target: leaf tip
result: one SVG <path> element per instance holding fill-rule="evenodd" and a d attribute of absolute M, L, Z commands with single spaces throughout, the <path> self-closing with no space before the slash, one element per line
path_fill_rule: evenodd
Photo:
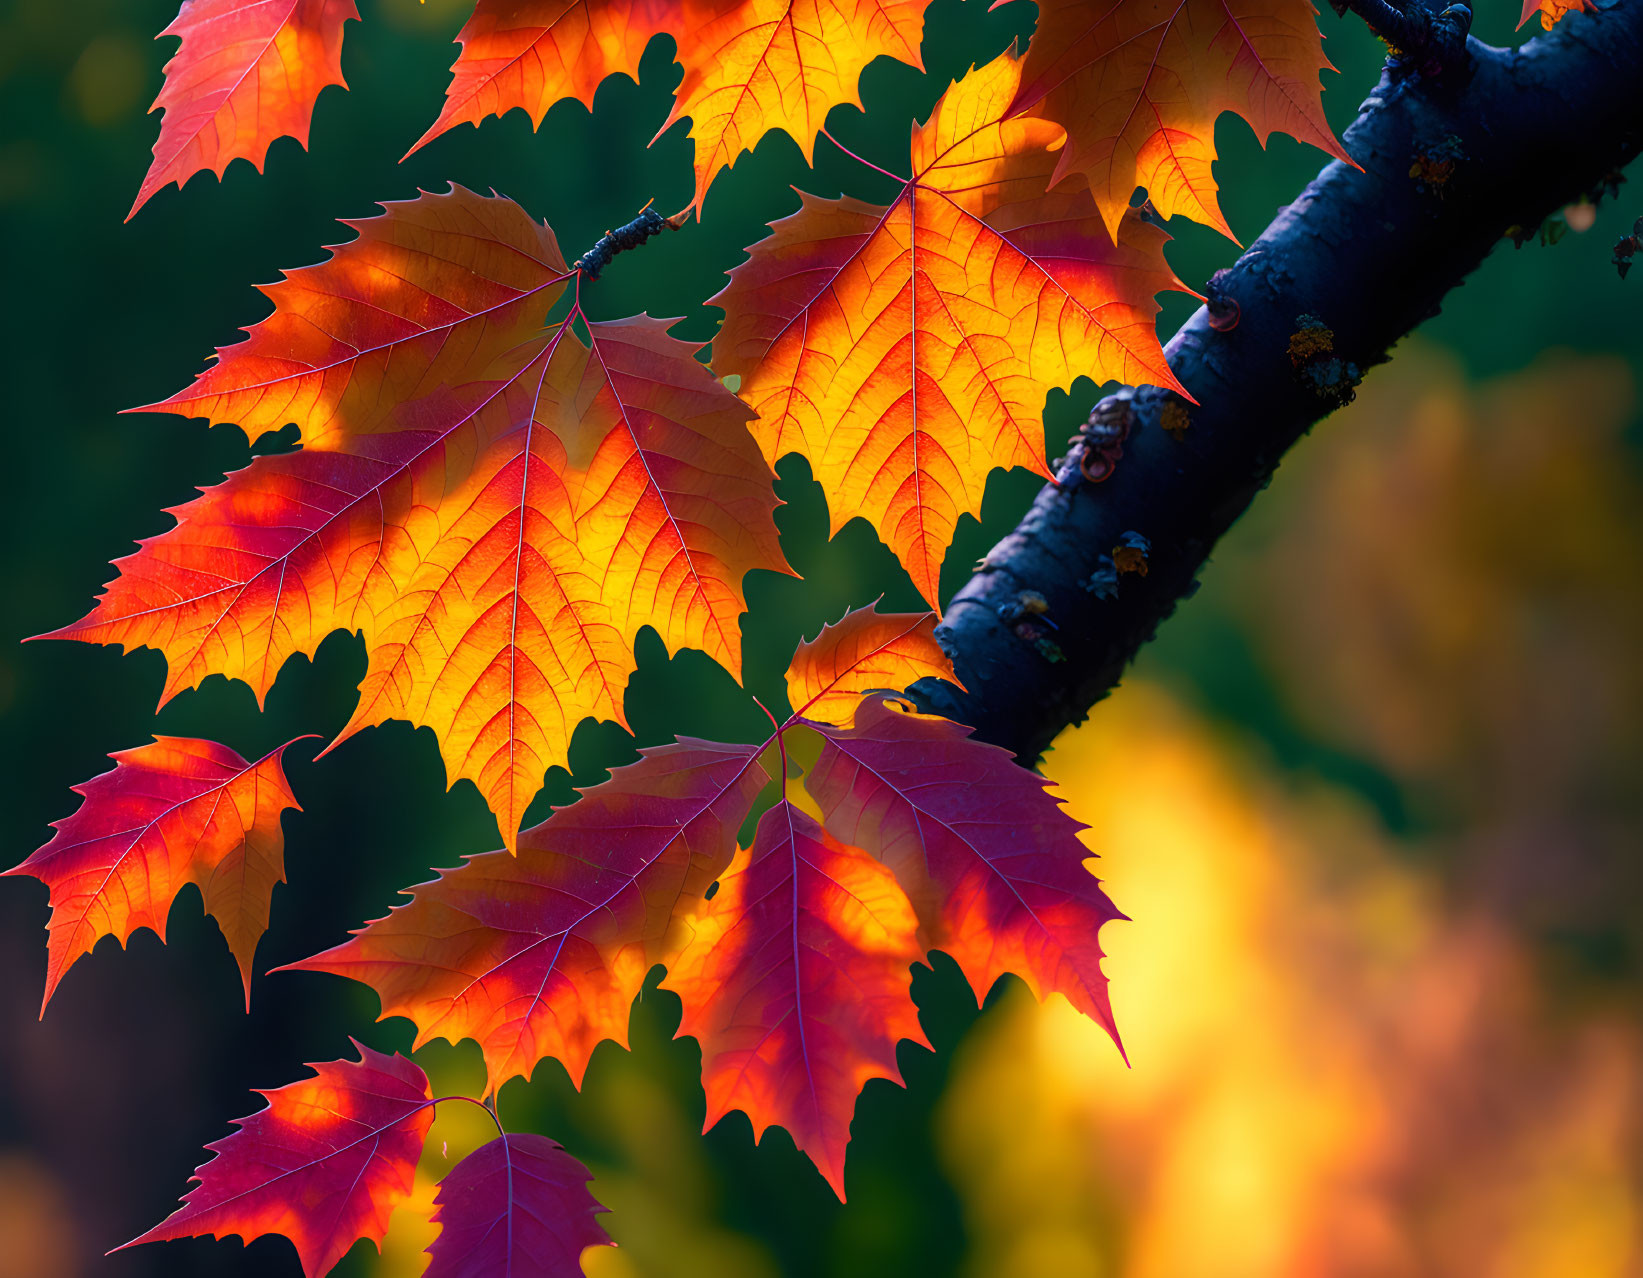
<path fill-rule="evenodd" d="M 450 125 L 445 125 L 443 114 L 434 124 L 429 127 L 419 139 L 415 141 L 398 162 L 402 164 L 422 148 L 449 129 Z"/>

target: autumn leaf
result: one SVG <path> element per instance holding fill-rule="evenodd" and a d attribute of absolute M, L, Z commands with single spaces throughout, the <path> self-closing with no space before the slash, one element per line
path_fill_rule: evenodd
<path fill-rule="evenodd" d="M 905 1037 L 928 1047 L 909 994 L 910 964 L 922 956 L 913 909 L 890 871 L 859 849 L 841 844 L 785 799 L 762 815 L 752 846 L 723 877 L 718 893 L 694 920 L 691 939 L 670 966 L 665 983 L 684 1003 L 680 1034 L 695 1036 L 702 1046 L 707 1128 L 735 1108 L 748 1113 L 756 1141 L 770 1124 L 780 1124 L 813 1159 L 835 1192 L 844 1197 L 843 1171 L 851 1115 L 861 1089 L 872 1077 L 902 1082 L 895 1058 L 896 1043 Z"/>
<path fill-rule="evenodd" d="M 949 659 L 933 637 L 937 618 L 933 612 L 880 614 L 871 606 L 848 613 L 838 623 L 824 626 L 817 639 L 800 642 L 786 674 L 788 697 L 795 714 L 814 721 L 849 724 L 863 695 L 878 691 L 898 692 L 923 677 L 941 678 L 960 686 Z"/>
<path fill-rule="evenodd" d="M 587 346 L 574 336 L 575 310 L 551 335 L 525 350 L 519 368 L 474 404 L 435 418 L 442 439 L 471 425 L 481 449 L 477 469 L 443 498 L 439 534 L 398 589 L 379 604 L 367 632 L 370 660 L 358 707 L 341 737 L 393 717 L 436 728 L 452 775 L 472 779 L 489 801 L 509 844 L 548 767 L 564 763 L 575 724 L 590 715 L 626 724 L 620 703 L 639 630 L 651 625 L 669 649 L 698 647 L 740 677 L 742 577 L 754 567 L 787 572 L 774 527 L 773 477 L 746 429 L 747 410 L 693 357 L 697 348 L 667 335 L 668 322 L 643 317 L 590 325 Z"/>
<path fill-rule="evenodd" d="M 524 109 L 537 127 L 552 104 L 572 96 L 591 109 L 597 88 L 608 75 L 625 74 L 637 81 L 640 60 L 652 36 L 667 32 L 684 41 L 729 0 L 480 0 L 457 38 L 462 47 L 441 115 L 412 148 L 413 152 L 460 123 L 478 124 L 489 115 L 502 116 L 514 108 Z"/>
<path fill-rule="evenodd" d="M 1263 145 L 1273 131 L 1283 131 L 1351 164 L 1327 123 L 1321 106 L 1320 72 L 1332 68 L 1325 57 L 1311 0 L 1097 0 L 1039 0 L 1039 17 L 1010 114 L 1028 111 L 1065 127 L 1068 137 L 1050 181 L 1057 183 L 1074 171 L 1084 175 L 1109 231 L 1116 235 L 1137 187 L 1144 187 L 1152 206 L 1165 218 L 1181 214 L 1233 236 L 1221 213 L 1213 174 L 1215 122 L 1223 111 L 1234 111 L 1248 122 Z"/>
<path fill-rule="evenodd" d="M 699 647 L 740 677 L 742 577 L 756 567 L 787 573 L 774 526 L 773 476 L 747 429 L 748 410 L 656 319 L 587 323 L 578 300 L 564 320 L 543 331 L 538 312 L 558 290 L 552 238 L 509 202 L 456 193 L 395 206 L 350 248 L 414 242 L 401 258 L 339 254 L 328 264 L 351 281 L 394 275 L 387 293 L 420 321 L 414 293 L 447 325 L 396 324 L 368 371 L 362 358 L 340 373 L 339 355 L 304 361 L 273 411 L 259 391 L 242 402 L 269 428 L 295 410 L 306 437 L 299 453 L 263 457 L 175 512 L 179 524 L 130 555 L 90 615 L 50 636 L 160 648 L 169 660 L 166 699 L 213 673 L 244 679 L 262 697 L 290 655 L 313 652 L 333 629 L 362 631 L 369 660 L 358 706 L 339 739 L 392 717 L 436 729 L 452 780 L 472 779 L 493 808 L 509 848 L 548 768 L 563 763 L 576 725 L 589 716 L 625 723 L 621 702 L 639 630 L 652 626 L 669 649 Z M 294 327 L 346 334 L 373 327 L 392 306 L 360 292 L 326 293 L 318 276 L 276 299 Z M 463 226 L 458 271 L 423 234 L 430 219 Z M 505 287 L 474 265 L 507 258 L 531 263 Z M 273 320 L 264 326 L 273 364 L 282 340 Z M 433 306 L 439 287 L 474 304 Z M 516 342 L 478 367 L 479 355 L 507 338 Z M 539 237 L 534 256 L 517 243 L 527 230 Z M 357 404 L 339 383 L 361 385 Z"/>
<path fill-rule="evenodd" d="M 323 1278 L 360 1237 L 381 1243 L 394 1207 L 409 1195 L 433 1111 L 424 1072 L 404 1056 L 380 1054 L 355 1042 L 361 1058 L 311 1065 L 315 1076 L 265 1093 L 267 1108 L 235 1122 L 240 1130 L 207 1147 L 216 1156 L 195 1172 L 196 1184 L 170 1218 L 117 1250 L 149 1242 L 210 1235 L 221 1239 L 236 1234 L 249 1241 L 267 1234 L 282 1234 L 294 1242 L 307 1278 Z"/>
<path fill-rule="evenodd" d="M 180 188 L 194 173 L 208 169 L 221 178 L 232 159 L 247 158 L 260 171 L 269 146 L 280 136 L 291 136 L 306 148 L 313 108 L 319 94 L 328 85 L 346 86 L 341 73 L 340 56 L 345 22 L 360 18 L 354 0 L 185 0 L 177 17 L 160 35 L 179 37 L 181 46 L 165 67 L 166 81 L 152 109 L 165 111 L 153 157 L 127 221 L 159 190 L 174 181 Z"/>
<path fill-rule="evenodd" d="M 434 1222 L 441 1231 L 428 1250 L 430 1261 L 423 1278 L 582 1278 L 581 1254 L 585 1248 L 611 1243 L 595 1216 L 605 1210 L 587 1189 L 590 1172 L 555 1142 L 535 1134 L 508 1134 L 493 1140 L 462 1160 L 442 1179 L 435 1200 Z"/>
<path fill-rule="evenodd" d="M 929 946 L 947 952 L 962 968 L 980 1000 L 1002 974 L 1016 973 L 1040 999 L 1057 992 L 1116 1037 L 1097 936 L 1103 924 L 1122 917 L 1084 864 L 1090 855 L 1078 838 L 1079 826 L 1050 795 L 1043 778 L 1014 763 L 1007 751 L 970 739 L 969 730 L 942 718 L 903 711 L 880 697 L 864 701 L 851 728 L 814 727 L 826 740 L 804 786 L 820 805 L 829 835 L 868 851 L 891 869 L 913 904 Z"/>
<path fill-rule="evenodd" d="M 680 59 L 685 69 L 672 112 L 657 137 L 680 118 L 690 117 L 696 179 L 693 206 L 699 213 L 713 177 L 772 130 L 782 129 L 796 141 L 808 164 L 812 162 L 814 142 L 833 106 L 862 104 L 857 87 L 863 69 L 881 54 L 923 69 L 920 49 L 926 0 L 740 0 L 701 24 L 680 23 Z"/>
<path fill-rule="evenodd" d="M 211 741 L 163 736 L 146 745 L 113 754 L 115 768 L 73 788 L 85 801 L 73 815 L 55 823 L 55 837 L 21 864 L 2 873 L 37 877 L 51 889 L 48 958 L 41 1015 L 67 970 L 104 936 L 113 936 L 123 945 L 139 928 L 150 927 L 164 942 L 168 915 L 179 892 L 190 883 L 200 889 L 206 912 L 216 919 L 240 968 L 249 1008 L 252 959 L 268 923 L 273 886 L 284 881 L 282 812 L 299 808 L 282 770 L 281 757 L 289 742 L 250 764 L 230 748 Z"/>
<path fill-rule="evenodd" d="M 595 1045 L 607 1037 L 625 1046 L 629 1008 L 652 964 L 666 959 L 678 940 L 678 921 L 732 859 L 740 826 L 768 778 L 754 748 L 689 740 L 652 750 L 521 836 L 517 858 L 501 851 L 482 854 L 410 891 L 411 900 L 333 949 L 283 970 L 325 971 L 359 980 L 378 991 L 384 1016 L 405 1016 L 417 1025 L 417 1047 L 435 1038 L 476 1040 L 483 1051 L 491 1091 L 552 1055 L 579 1085 Z"/>
<path fill-rule="evenodd" d="M 815 139 L 834 105 L 861 105 L 857 85 L 863 69 L 880 54 L 922 67 L 920 48 L 926 0 L 481 0 L 457 39 L 463 45 L 441 115 L 412 151 L 455 126 L 523 108 L 537 127 L 556 101 L 573 97 L 591 109 L 597 87 L 608 75 L 625 74 L 637 81 L 640 58 L 653 35 L 672 34 L 684 72 L 673 109 L 657 136 L 688 116 L 695 148 L 696 185 L 693 206 L 699 211 L 713 177 L 775 128 L 790 133 L 809 161 Z"/>
<path fill-rule="evenodd" d="M 347 440 L 391 428 L 398 407 L 443 387 L 459 385 L 483 376 L 494 359 L 535 335 L 571 276 L 552 232 L 512 201 L 453 187 L 449 193 L 384 204 L 381 216 L 341 222 L 358 238 L 331 248 L 328 261 L 285 273 L 283 281 L 260 288 L 276 309 L 242 341 L 218 351 L 216 360 L 186 390 L 137 411 L 167 412 L 240 425 L 252 442 L 294 421 L 307 448 L 335 448 Z"/>
<path fill-rule="evenodd" d="M 776 224 L 714 301 L 727 312 L 713 351 L 715 371 L 741 377 L 741 393 L 759 416 L 753 430 L 768 460 L 801 451 L 827 494 L 833 531 L 859 515 L 872 523 L 934 607 L 940 567 L 959 515 L 978 512 L 987 475 L 995 467 L 1022 466 L 1048 477 L 1041 420 L 1047 393 L 1081 375 L 1180 388 L 1165 362 L 1154 331 L 1155 292 L 1182 287 L 1162 259 L 1163 232 L 1132 217 L 1114 245 L 1084 190 L 1045 191 L 1064 132 L 1043 120 L 1003 118 L 1019 84 L 1022 61 L 1005 55 L 954 84 L 912 140 L 913 176 L 889 207 L 806 196 L 800 212 Z"/>
<path fill-rule="evenodd" d="M 1518 25 L 1520 29 L 1538 12 L 1543 30 L 1549 30 L 1568 12 L 1595 12 L 1595 4 L 1590 0 L 1524 0 L 1522 14 Z"/>

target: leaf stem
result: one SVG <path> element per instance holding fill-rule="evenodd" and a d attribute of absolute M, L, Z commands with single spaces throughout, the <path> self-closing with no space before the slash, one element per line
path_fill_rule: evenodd
<path fill-rule="evenodd" d="M 447 1101 L 460 1101 L 475 1105 L 483 1110 L 492 1120 L 500 1137 L 506 1137 L 507 1133 L 501 1124 L 499 1116 L 491 1106 L 480 1100 L 463 1094 L 451 1094 L 433 1098 L 427 1102 L 428 1106 L 436 1107 L 440 1104 Z"/>
<path fill-rule="evenodd" d="M 774 730 L 773 737 L 760 747 L 760 753 L 769 746 L 771 739 L 777 744 L 781 765 L 781 798 L 786 799 L 788 780 L 788 764 L 785 750 L 784 727 L 758 697 L 752 696 L 754 702 L 770 721 Z"/>
<path fill-rule="evenodd" d="M 823 126 L 819 132 L 845 154 L 863 165 L 903 185 L 909 184 L 911 179 L 894 173 L 868 160 L 840 142 Z"/>

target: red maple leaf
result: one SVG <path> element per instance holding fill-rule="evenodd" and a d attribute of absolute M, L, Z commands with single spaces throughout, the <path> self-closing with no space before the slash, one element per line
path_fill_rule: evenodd
<path fill-rule="evenodd" d="M 444 1176 L 436 1196 L 433 1220 L 441 1231 L 427 1251 L 431 1259 L 423 1278 L 581 1278 L 583 1249 L 611 1242 L 595 1216 L 605 1210 L 586 1188 L 591 1173 L 556 1142 L 535 1134 L 505 1134 L 467 1156 Z"/>
<path fill-rule="evenodd" d="M 822 687 L 839 719 L 855 708 L 855 727 L 839 728 L 795 716 L 758 747 L 687 740 L 651 751 L 520 837 L 518 856 L 487 852 L 411 891 L 412 900 L 324 954 L 290 966 L 352 977 L 378 990 L 384 1013 L 414 1020 L 417 1040 L 474 1038 L 485 1053 L 491 1090 L 554 1055 L 579 1087 L 593 1049 L 605 1037 L 624 1043 L 629 1008 L 651 966 L 661 962 L 685 1007 L 681 1031 L 701 1040 L 709 1127 L 733 1108 L 747 1112 L 756 1133 L 783 1125 L 842 1197 L 844 1158 L 856 1096 L 870 1077 L 901 1081 L 894 1056 L 899 1040 L 924 1041 L 909 992 L 909 964 L 938 947 L 963 966 L 979 998 L 1006 972 L 1019 973 L 1041 998 L 1057 991 L 1112 1032 L 1097 933 L 1118 914 L 1085 864 L 1091 855 L 1042 779 L 948 720 L 905 712 L 871 691 L 883 677 L 950 671 L 921 615 L 885 616 L 863 608 L 799 649 L 788 673 L 789 687 Z M 762 760 L 771 748 L 810 767 L 760 820 L 751 848 L 731 861 L 739 830 L 771 777 Z"/>
<path fill-rule="evenodd" d="M 805 785 L 823 810 L 825 827 L 838 839 L 867 849 L 891 868 L 912 901 L 931 947 L 948 952 L 966 973 L 979 999 L 1006 972 L 1020 975 L 1039 998 L 1058 992 L 1117 1038 L 1097 936 L 1103 924 L 1123 918 L 1084 863 L 1090 855 L 1076 836 L 1082 827 L 1048 794 L 1044 779 L 1017 764 L 1007 751 L 971 739 L 969 729 L 941 718 L 910 713 L 879 697 L 864 701 L 850 729 L 813 725 L 826 740 Z"/>
<path fill-rule="evenodd" d="M 843 1173 L 851 1113 L 864 1083 L 875 1077 L 902 1083 L 895 1055 L 899 1039 L 928 1046 L 909 995 L 910 965 L 921 956 L 913 910 L 889 870 L 860 849 L 841 844 L 785 799 L 763 814 L 750 850 L 724 876 L 710 907 L 698 912 L 691 939 L 670 965 L 666 983 L 684 1003 L 680 1034 L 695 1036 L 702 1046 L 707 1128 L 735 1108 L 748 1113 L 756 1140 L 772 1122 L 786 1128 L 797 1146 L 810 1154 L 835 1192 L 844 1197 Z"/>
<path fill-rule="evenodd" d="M 629 1008 L 652 964 L 663 959 L 677 936 L 677 918 L 702 896 L 734 853 L 737 832 L 767 778 L 754 748 L 687 740 L 651 751 L 520 836 L 517 857 L 503 851 L 481 854 L 410 891 L 411 901 L 357 932 L 350 941 L 284 969 L 329 972 L 361 981 L 379 992 L 383 1016 L 406 1016 L 418 1026 L 417 1046 L 435 1038 L 477 1040 L 485 1056 L 490 1091 L 553 1055 L 579 1085 L 594 1047 L 607 1037 L 625 1045 Z"/>
<path fill-rule="evenodd" d="M 21 864 L 0 873 L 37 877 L 49 887 L 52 915 L 48 928 L 48 959 L 41 1015 L 67 970 L 108 934 L 123 944 L 140 928 L 150 928 L 164 941 L 168 915 L 180 890 L 189 883 L 199 887 L 207 913 L 216 918 L 241 971 L 249 1007 L 252 959 L 269 920 L 272 888 L 284 879 L 282 812 L 299 808 L 280 767 L 285 744 L 251 764 L 218 742 L 159 736 L 150 744 L 113 754 L 117 767 L 73 788 L 86 801 L 73 815 L 55 823 L 56 835 Z"/>
<path fill-rule="evenodd" d="M 180 37 L 178 53 L 166 64 L 166 82 L 152 108 L 165 112 L 153 159 L 127 220 L 156 192 L 173 181 L 180 187 L 196 172 L 209 169 L 220 178 L 232 160 L 245 157 L 260 171 L 269 145 L 280 136 L 292 136 L 306 148 L 313 106 L 320 92 L 329 85 L 346 86 L 341 73 L 340 55 L 345 22 L 360 18 L 354 0 L 186 0 L 176 18 L 160 35 Z"/>
<path fill-rule="evenodd" d="M 222 1239 L 235 1234 L 249 1241 L 267 1234 L 282 1234 L 294 1242 L 307 1278 L 322 1278 L 360 1237 L 381 1243 L 394 1207 L 410 1194 L 433 1109 L 424 1072 L 404 1056 L 381 1054 L 354 1042 L 361 1059 L 311 1065 L 315 1076 L 262 1094 L 268 1107 L 235 1123 L 240 1130 L 206 1147 L 216 1156 L 198 1169 L 182 1206 L 160 1224 L 117 1250 L 148 1242 L 211 1235 Z"/>

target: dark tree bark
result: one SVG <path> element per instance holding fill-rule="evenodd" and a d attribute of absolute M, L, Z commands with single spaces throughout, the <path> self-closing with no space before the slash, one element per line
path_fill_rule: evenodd
<path fill-rule="evenodd" d="M 926 679 L 909 692 L 922 707 L 976 727 L 979 736 L 1032 759 L 1116 684 L 1125 666 L 1187 593 L 1214 545 L 1269 480 L 1285 451 L 1311 426 L 1346 401 L 1363 370 L 1385 359 L 1388 347 L 1439 310 L 1441 300 L 1515 227 L 1535 228 L 1552 211 L 1599 186 L 1643 148 L 1643 0 L 1608 0 L 1595 15 L 1574 14 L 1515 52 L 1466 41 L 1468 57 L 1434 75 L 1394 59 L 1343 140 L 1362 170 L 1332 162 L 1209 289 L 1209 299 L 1165 348 L 1170 366 L 1198 404 L 1149 386 L 1134 393 L 1123 457 L 1108 480 L 1091 484 L 1079 471 L 1085 445 L 1077 445 L 1015 530 L 995 547 L 949 605 L 939 635 L 968 691 Z M 1145 542 L 1146 571 L 1114 572 L 1114 548 Z"/>

